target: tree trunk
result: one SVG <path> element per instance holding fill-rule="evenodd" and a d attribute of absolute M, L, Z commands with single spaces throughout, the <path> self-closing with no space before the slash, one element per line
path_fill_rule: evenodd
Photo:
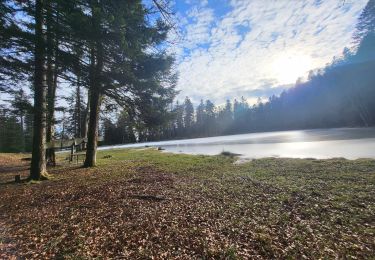
<path fill-rule="evenodd" d="M 83 138 L 87 138 L 88 134 L 88 118 L 90 109 L 90 91 L 88 91 L 87 96 L 87 100 L 86 107 L 83 113 L 83 117 L 82 132 L 82 136 Z"/>
<path fill-rule="evenodd" d="M 101 100 L 101 96 L 97 88 L 96 91 L 91 90 L 90 95 L 90 111 L 89 116 L 88 135 L 87 146 L 86 157 L 84 165 L 86 167 L 92 167 L 96 166 L 97 139 L 98 135 L 99 115 L 99 111 Z"/>
<path fill-rule="evenodd" d="M 35 7 L 35 53 L 34 96 L 34 124 L 32 156 L 30 172 L 30 179 L 35 180 L 40 180 L 43 175 L 46 174 L 45 145 L 46 131 L 46 92 L 47 88 L 46 84 L 45 51 L 45 46 L 43 32 L 43 0 L 36 0 Z"/>
<path fill-rule="evenodd" d="M 77 126 L 77 130 L 75 136 L 75 137 L 80 138 L 82 137 L 82 115 L 81 106 L 82 108 L 81 101 L 81 92 L 79 82 L 77 82 L 76 91 L 76 108 L 77 120 L 76 124 Z"/>
<path fill-rule="evenodd" d="M 90 95 L 90 111 L 89 118 L 88 135 L 86 157 L 84 167 L 92 167 L 96 166 L 97 141 L 98 137 L 99 115 L 99 111 L 101 103 L 102 80 L 101 76 L 103 68 L 103 48 L 101 40 L 100 12 L 93 11 L 93 15 L 92 20 L 93 28 L 96 34 L 95 43 L 91 46 L 90 63 L 90 85 L 89 89 Z M 97 2 L 93 2 L 92 9 L 100 7 Z"/>
<path fill-rule="evenodd" d="M 47 95 L 47 125 L 46 142 L 50 142 L 53 141 L 55 117 L 54 119 L 55 105 L 56 87 L 57 83 L 55 75 L 56 69 L 56 61 L 57 51 L 55 54 L 55 61 L 53 61 L 54 51 L 55 47 L 53 41 L 54 43 L 52 20 L 52 10 L 51 1 L 48 1 L 47 6 L 47 67 L 47 84 L 48 88 Z M 47 163 L 52 165 L 56 165 L 55 156 L 55 151 L 52 147 L 52 149 L 47 149 Z"/>
<path fill-rule="evenodd" d="M 82 123 L 82 132 L 81 137 L 86 139 L 87 141 L 88 133 L 88 119 L 90 108 L 89 110 L 90 104 L 90 91 L 88 91 L 87 95 L 87 99 L 86 108 L 84 109 Z M 87 149 L 87 142 L 83 142 L 81 146 L 82 151 Z"/>
<path fill-rule="evenodd" d="M 25 137 L 24 122 L 24 114 L 25 113 L 21 112 L 20 119 L 21 128 L 22 138 L 21 142 L 22 144 L 22 152 L 25 152 L 26 148 L 25 150 Z"/>
<path fill-rule="evenodd" d="M 101 52 L 95 50 L 92 46 L 91 52 L 90 79 L 89 100 L 90 108 L 89 115 L 88 134 L 86 157 L 84 165 L 86 167 L 92 167 L 96 166 L 97 139 L 98 135 L 99 116 L 99 112 L 101 100 L 100 87 L 100 76 L 101 66 L 102 62 L 99 62 L 98 54 Z"/>

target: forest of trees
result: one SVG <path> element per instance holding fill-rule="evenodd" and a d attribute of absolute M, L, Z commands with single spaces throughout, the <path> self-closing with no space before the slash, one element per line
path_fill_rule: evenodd
<path fill-rule="evenodd" d="M 32 152 L 31 178 L 38 179 L 46 172 L 46 164 L 54 159 L 54 149 L 47 150 L 45 144 L 55 139 L 81 137 L 88 139 L 85 166 L 95 166 L 97 141 L 100 134 L 104 137 L 103 144 L 115 144 L 159 140 L 200 137 L 263 131 L 351 126 L 375 126 L 375 0 L 370 0 L 360 16 L 353 39 L 357 47 L 352 50 L 344 49 L 342 58 L 335 59 L 323 69 L 311 72 L 306 82 L 297 81 L 296 85 L 278 96 L 273 96 L 266 102 L 249 105 L 244 97 L 234 100 L 228 100 L 224 105 L 216 106 L 211 100 L 202 100 L 196 107 L 188 97 L 182 102 L 175 101 L 177 77 L 172 70 L 174 59 L 167 51 L 167 36 L 173 25 L 167 2 L 154 0 L 147 7 L 141 0 L 123 1 L 80 0 L 76 1 L 56 0 L 36 0 L 24 1 L 9 0 L 0 2 L 0 93 L 6 97 L 0 107 L 0 152 Z M 70 93 L 64 96 L 61 92 Z"/>
<path fill-rule="evenodd" d="M 28 1 L 9 0 L 0 2 L 0 92 L 8 97 L 9 105 L 1 106 L 0 151 L 32 151 L 30 178 L 38 180 L 47 175 L 47 162 L 55 162 L 55 149 L 47 149 L 48 143 L 59 137 L 57 131 L 59 124 L 64 124 L 60 137 L 65 135 L 65 127 L 70 136 L 87 138 L 86 157 L 84 165 L 88 167 L 95 166 L 100 113 L 114 106 L 121 106 L 130 114 L 146 122 L 162 114 L 168 113 L 167 108 L 175 96 L 176 77 L 172 69 L 174 58 L 168 54 L 166 41 L 168 33 L 173 25 L 167 1 L 152 0 L 147 7 L 141 0 L 124 1 L 106 0 L 32 0 Z M 58 96 L 58 89 L 73 92 L 75 96 L 66 98 L 68 105 L 59 107 L 56 102 L 63 97 Z M 68 120 L 63 117 L 60 123 L 56 118 L 56 112 L 69 116 Z"/>

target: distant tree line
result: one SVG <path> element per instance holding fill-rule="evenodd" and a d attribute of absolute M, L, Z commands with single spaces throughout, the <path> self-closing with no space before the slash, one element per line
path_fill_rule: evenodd
<path fill-rule="evenodd" d="M 32 110 L 32 106 L 29 100 L 29 98 L 24 91 L 21 89 L 12 92 L 11 99 L 7 101 L 11 104 L 10 108 L 5 107 L 4 105 L 0 106 L 0 152 L 31 152 L 32 146 L 33 119 Z"/>
<path fill-rule="evenodd" d="M 361 15 L 353 39 L 357 44 L 356 50 L 344 49 L 342 58 L 335 59 L 323 69 L 316 71 L 311 71 L 306 82 L 298 81 L 294 87 L 281 93 L 281 96 L 272 96 L 265 102 L 258 101 L 256 105 L 249 105 L 244 97 L 232 101 L 227 100 L 225 105 L 217 106 L 210 100 L 201 100 L 199 105 L 195 109 L 188 96 L 181 105 L 178 101 L 170 110 L 173 116 L 172 120 L 165 120 L 158 125 L 137 125 L 138 120 L 130 121 L 132 117 L 123 112 L 119 113 L 118 119 L 106 118 L 104 125 L 104 144 L 110 144 L 125 143 L 137 141 L 149 141 L 212 136 L 265 131 L 339 127 L 362 127 L 375 125 L 375 0 L 370 0 Z"/>

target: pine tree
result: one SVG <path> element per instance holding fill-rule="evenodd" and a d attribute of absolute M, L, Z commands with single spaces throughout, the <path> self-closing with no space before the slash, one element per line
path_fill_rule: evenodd
<path fill-rule="evenodd" d="M 129 114 L 126 110 L 123 110 L 119 115 L 117 121 L 117 127 L 119 130 L 119 135 L 120 139 L 116 141 L 118 142 L 116 143 L 132 143 L 136 142 L 136 138 L 134 132 L 134 123 Z"/>
<path fill-rule="evenodd" d="M 188 97 L 185 98 L 184 107 L 184 125 L 186 129 L 188 132 L 191 131 L 191 128 L 193 124 L 194 120 L 194 109 L 193 105 L 191 101 Z"/>
<path fill-rule="evenodd" d="M 7 113 L 5 109 L 1 109 L 0 112 L 0 152 L 20 152 L 24 150 L 24 146 L 23 133 L 20 122 L 18 121 L 16 116 L 10 113 Z"/>
<path fill-rule="evenodd" d="M 217 130 L 215 125 L 216 125 L 215 119 L 216 119 L 215 109 L 215 105 L 209 100 L 206 100 L 205 107 L 205 123 L 204 128 L 205 126 L 205 132 L 206 136 L 214 135 Z"/>
<path fill-rule="evenodd" d="M 198 134 L 198 136 L 202 136 L 203 134 L 203 128 L 205 121 L 205 105 L 202 99 L 196 110 L 196 130 Z"/>
<path fill-rule="evenodd" d="M 33 73 L 33 68 L 34 68 L 32 60 L 33 56 L 33 34 L 29 31 L 24 30 L 25 27 L 31 27 L 34 25 L 27 20 L 32 19 L 28 14 L 32 8 L 27 4 L 23 4 L 13 1 L 1 1 L 0 6 L 0 91 L 11 91 L 15 90 L 13 87 L 18 85 L 22 82 L 27 80 Z M 25 25 L 21 28 L 19 25 Z"/>
<path fill-rule="evenodd" d="M 182 135 L 184 131 L 184 127 L 183 112 L 184 112 L 183 105 L 180 105 L 178 101 L 177 100 L 174 111 L 176 120 L 177 136 L 178 136 Z"/>
<path fill-rule="evenodd" d="M 11 113 L 18 118 L 18 122 L 20 123 L 20 127 L 22 136 L 21 139 L 21 143 L 22 149 L 18 151 L 24 151 L 28 149 L 26 149 L 25 140 L 25 120 L 26 116 L 31 115 L 32 111 L 32 106 L 24 90 L 21 87 L 21 89 L 9 92 L 13 97 L 14 98 L 10 101 L 11 109 Z"/>
<path fill-rule="evenodd" d="M 46 148 L 45 142 L 46 138 L 46 96 L 47 92 L 46 71 L 46 63 L 45 58 L 46 52 L 45 45 L 45 36 L 43 30 L 44 24 L 43 13 L 43 9 L 45 2 L 42 0 L 36 0 L 35 7 L 35 43 L 34 62 L 35 66 L 34 79 L 34 109 L 33 144 L 31 165 L 30 172 L 30 178 L 34 180 L 38 180 L 47 173 L 46 164 L 45 148 Z"/>
<path fill-rule="evenodd" d="M 46 129 L 46 141 L 47 143 L 52 141 L 54 137 L 55 125 L 55 107 L 56 97 L 58 70 L 58 56 L 59 40 L 58 42 L 59 20 L 60 13 L 59 6 L 59 1 L 46 0 L 45 8 L 46 18 L 46 74 L 47 92 Z M 48 164 L 54 165 L 56 164 L 55 157 L 55 149 L 47 149 L 46 154 Z"/>
<path fill-rule="evenodd" d="M 171 100 L 175 94 L 174 88 L 175 78 L 171 72 L 172 58 L 163 52 L 150 53 L 145 49 L 155 46 L 159 46 L 166 38 L 169 27 L 160 20 L 155 24 L 150 24 L 146 19 L 148 11 L 140 0 L 131 2 L 123 1 L 106 1 L 90 2 L 91 24 L 91 34 L 88 40 L 90 49 L 90 82 L 89 86 L 90 98 L 90 110 L 88 140 L 85 164 L 86 167 L 94 166 L 96 162 L 96 148 L 99 118 L 99 113 L 102 97 L 106 96 L 115 100 L 120 104 L 131 107 L 136 114 L 145 107 L 156 106 Z M 103 69 L 110 66 L 111 70 Z"/>

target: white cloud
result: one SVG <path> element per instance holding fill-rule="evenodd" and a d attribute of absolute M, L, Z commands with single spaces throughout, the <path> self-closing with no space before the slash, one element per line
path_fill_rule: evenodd
<path fill-rule="evenodd" d="M 194 5 L 185 15 L 183 24 L 184 32 L 184 39 L 177 47 L 179 79 L 178 88 L 182 90 L 181 97 L 190 95 L 193 99 L 208 98 L 220 103 L 227 98 L 235 98 L 240 93 L 249 93 L 249 98 L 254 98 L 250 93 L 255 89 L 293 83 L 301 74 L 305 74 L 311 69 L 322 67 L 336 56 L 340 55 L 344 47 L 350 45 L 357 18 L 367 1 L 363 0 L 342 3 L 338 0 L 326 0 L 321 2 L 306 0 L 302 1 L 288 0 L 277 1 L 273 0 L 231 0 L 229 12 L 220 18 L 216 17 L 214 10 L 204 3 Z M 303 63 L 304 67 L 299 66 Z"/>

